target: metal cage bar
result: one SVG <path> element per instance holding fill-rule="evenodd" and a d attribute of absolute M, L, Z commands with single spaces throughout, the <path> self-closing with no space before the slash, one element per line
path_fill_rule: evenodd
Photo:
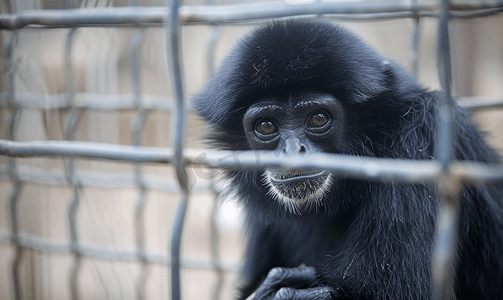
<path fill-rule="evenodd" d="M 354 178 L 365 178 L 373 180 L 409 182 L 434 182 L 440 178 L 443 170 L 437 161 L 423 161 L 362 157 L 356 157 L 348 155 L 320 153 L 308 161 L 302 160 L 302 156 L 292 156 L 288 158 L 278 157 L 276 153 L 267 151 L 228 151 L 185 149 L 183 158 L 185 164 L 197 166 L 203 165 L 212 168 L 261 168 L 265 167 L 311 169 L 322 168 L 341 175 L 345 175 Z M 173 164 L 174 156 L 171 148 L 138 147 L 113 144 L 70 141 L 39 141 L 21 142 L 6 140 L 0 140 L 0 155 L 15 157 L 74 157 L 120 161 L 169 164 Z M 450 167 L 450 172 L 465 184 L 493 183 L 503 179 L 503 167 L 499 165 L 492 165 L 483 163 L 454 161 Z"/>
<path fill-rule="evenodd" d="M 148 264 L 145 253 L 145 238 L 144 211 L 147 199 L 147 188 L 143 175 L 141 163 L 136 163 L 134 175 L 136 185 L 139 191 L 139 195 L 135 207 L 134 215 L 135 225 L 135 234 L 137 257 L 141 264 L 140 271 L 136 283 L 137 300 L 141 300 L 145 299 L 145 287 L 148 271 Z M 142 142 L 142 131 L 149 112 L 144 108 L 141 96 L 140 57 L 140 51 L 145 32 L 145 29 L 138 29 L 133 36 L 130 43 L 130 60 L 132 72 L 132 85 L 134 93 L 134 101 L 137 112 L 131 124 L 131 132 L 132 144 L 135 146 L 141 146 Z"/>
<path fill-rule="evenodd" d="M 424 4 L 413 4 L 390 2 L 363 1 L 358 3 L 338 2 L 316 2 L 309 4 L 289 5 L 285 3 L 255 3 L 220 5 L 183 6 L 179 9 L 179 20 L 180 25 L 201 24 L 232 23 L 277 18 L 312 15 L 321 15 L 339 17 L 348 20 L 379 20 L 421 17 L 440 17 L 440 7 L 438 3 Z M 125 25 L 142 26 L 162 25 L 169 22 L 169 8 L 155 7 L 151 8 L 137 7 L 123 7 L 119 8 L 95 9 L 80 9 L 29 11 L 22 12 L 15 14 L 0 14 L 0 29 L 19 29 L 29 25 L 56 27 L 105 26 L 121 26 Z M 490 2 L 452 4 L 449 13 L 451 18 L 473 18 L 493 15 L 503 11 L 502 3 L 498 2 Z"/>
<path fill-rule="evenodd" d="M 22 182 L 19 180 L 17 172 L 17 166 L 15 158 L 9 156 L 9 171 L 10 179 L 13 183 L 13 187 L 10 193 L 9 204 L 10 227 L 12 236 L 10 241 L 14 248 L 15 252 L 11 265 L 12 287 L 12 295 L 13 299 L 17 300 L 21 299 L 21 293 L 19 269 L 21 259 L 23 252 L 23 248 L 19 241 L 18 203 L 19 201 L 19 197 L 22 187 Z M 10 38 L 6 53 L 7 56 L 5 68 L 7 72 L 8 81 L 7 85 L 8 93 L 8 104 L 11 110 L 10 118 L 7 123 L 6 134 L 6 139 L 14 141 L 15 139 L 16 125 L 21 113 L 21 110 L 15 106 L 14 100 L 15 86 L 15 75 L 16 67 L 14 55 L 14 51 L 18 36 L 18 32 L 13 32 Z"/>
<path fill-rule="evenodd" d="M 79 293 L 78 279 L 81 266 L 81 262 L 82 258 L 78 248 L 79 238 L 77 220 L 78 211 L 80 200 L 80 195 L 82 187 L 76 173 L 74 157 L 71 156 L 66 159 L 66 172 L 68 184 L 72 187 L 73 193 L 68 202 L 68 219 L 70 230 L 71 251 L 73 255 L 73 260 L 69 275 L 70 283 L 71 296 L 73 300 L 80 300 Z M 74 96 L 75 92 L 75 78 L 72 57 L 72 50 L 74 43 L 74 37 L 77 29 L 73 28 L 68 32 L 65 45 L 65 64 L 66 86 L 68 97 L 68 103 L 71 108 L 65 120 L 65 139 L 71 141 L 75 139 L 75 133 L 83 112 L 83 108 L 79 108 L 73 107 Z"/>
<path fill-rule="evenodd" d="M 418 70 L 419 54 L 419 50 L 420 26 L 420 22 L 421 18 L 417 15 L 417 12 L 413 11 L 416 15 L 413 19 L 414 21 L 411 43 L 411 49 L 409 53 L 409 58 L 411 66 L 411 72 L 415 79 L 419 78 L 418 77 Z M 418 0 L 413 0 L 413 4 L 417 4 Z"/>
<path fill-rule="evenodd" d="M 115 95 L 111 95 L 91 93 L 74 93 L 74 107 L 81 107 L 93 110 L 118 111 L 131 110 L 135 110 L 136 107 L 134 94 Z M 20 92 L 13 95 L 13 102 L 17 107 L 41 109 L 58 109 L 69 108 L 67 98 L 68 94 L 54 94 L 48 95 L 36 93 Z M 503 98 L 460 97 L 452 97 L 458 102 L 460 106 L 473 110 L 503 107 Z M 143 108 L 148 111 L 154 110 L 157 111 L 173 111 L 174 106 L 172 105 L 173 99 L 169 98 L 149 95 L 142 95 Z M 7 107 L 10 102 L 9 93 L 0 93 L 0 107 Z"/>
<path fill-rule="evenodd" d="M 437 44 L 438 50 L 437 58 L 439 64 L 438 68 L 443 94 L 438 104 L 437 113 L 440 128 L 437 139 L 438 145 L 437 159 L 442 169 L 442 174 L 437 184 L 437 191 L 440 201 L 436 227 L 436 235 L 432 261 L 432 293 L 433 299 L 452 299 L 454 288 L 454 281 L 452 277 L 455 263 L 454 258 L 456 252 L 458 215 L 459 211 L 458 203 L 459 183 L 448 170 L 453 160 L 454 142 L 456 138 L 453 128 L 455 109 L 455 103 L 451 95 L 451 62 L 449 38 L 449 12 L 451 4 L 449 0 L 442 0 L 442 5 L 438 28 L 438 40 Z"/>
<path fill-rule="evenodd" d="M 210 242 L 211 260 L 216 276 L 212 293 L 211 299 L 216 300 L 220 299 L 224 280 L 224 271 L 221 267 L 219 244 L 220 238 L 219 229 L 217 223 L 218 204 L 220 197 L 220 191 L 217 189 L 215 180 L 216 174 L 212 169 L 210 188 L 214 195 L 213 203 L 210 222 L 210 231 L 211 237 Z M 220 33 L 220 28 L 218 25 L 214 25 L 207 37 L 206 42 L 206 64 L 207 78 L 211 77 L 215 71 L 215 50 Z M 213 0 L 209 0 L 206 2 L 210 5 L 216 5 L 217 1 Z"/>
<path fill-rule="evenodd" d="M 174 142 L 174 165 L 178 181 L 182 194 L 177 207 L 172 229 L 170 246 L 171 250 L 171 300 L 177 300 L 181 299 L 180 282 L 180 251 L 182 234 L 187 207 L 189 199 L 189 189 L 188 180 L 185 168 L 184 155 L 185 117 L 186 112 L 184 100 L 183 77 L 179 45 L 180 39 L 179 33 L 180 29 L 179 18 L 179 8 L 180 4 L 178 0 L 171 0 L 168 36 L 168 52 L 176 102 L 175 115 L 175 124 L 174 129 L 175 133 Z"/>
<path fill-rule="evenodd" d="M 438 183 L 438 191 L 442 201 L 439 213 L 437 242 L 432 269 L 433 279 L 433 294 L 436 299 L 449 298 L 452 289 L 448 280 L 453 261 L 457 221 L 457 192 L 460 184 L 501 181 L 503 177 L 503 167 L 475 163 L 451 161 L 453 107 L 455 98 L 450 93 L 450 53 L 448 41 L 448 21 L 453 18 L 476 18 L 503 12 L 503 2 L 456 4 L 443 0 L 441 4 L 421 4 L 417 1 L 407 4 L 366 2 L 360 3 L 330 3 L 318 1 L 314 3 L 294 6 L 280 3 L 240 4 L 224 5 L 180 6 L 179 1 L 172 1 L 165 8 L 139 8 L 75 9 L 32 11 L 0 15 L 0 29 L 13 30 L 6 52 L 7 92 L 0 94 L 0 107 L 10 108 L 6 140 L 0 140 L 0 155 L 9 156 L 9 169 L 4 171 L 13 183 L 10 198 L 10 234 L 0 233 L 0 243 L 10 242 L 16 252 L 11 265 L 13 299 L 21 299 L 19 264 L 24 249 L 53 253 L 71 253 L 74 260 L 69 274 L 72 299 L 79 299 L 78 278 L 82 256 L 110 260 L 140 261 L 141 269 L 137 279 L 137 299 L 144 299 L 148 263 L 163 263 L 171 266 L 171 299 L 181 299 L 180 268 L 212 268 L 218 273 L 213 297 L 218 299 L 223 270 L 235 270 L 235 266 L 221 264 L 218 253 L 218 233 L 213 218 L 211 225 L 211 246 L 212 260 L 208 263 L 180 259 L 180 243 L 189 196 L 189 189 L 185 166 L 190 165 L 205 165 L 211 168 L 231 167 L 240 168 L 260 168 L 266 166 L 298 168 L 321 168 L 353 177 L 374 180 Z M 436 161 L 419 161 L 360 158 L 341 155 L 322 154 L 307 162 L 294 157 L 285 159 L 268 152 L 208 151 L 201 153 L 184 148 L 185 115 L 187 110 L 184 103 L 183 74 L 180 57 L 180 25 L 200 24 L 217 25 L 259 21 L 265 19 L 298 16 L 320 16 L 352 21 L 409 18 L 414 20 L 410 54 L 413 73 L 417 77 L 420 18 L 439 17 L 438 52 L 440 78 L 446 95 L 439 107 L 441 126 L 439 141 L 441 150 Z M 168 55 L 175 94 L 175 106 L 166 98 L 142 95 L 140 81 L 139 54 L 144 34 L 143 28 L 137 30 L 130 43 L 133 95 L 110 96 L 76 92 L 71 52 L 77 27 L 133 26 L 138 27 L 162 26 L 168 23 Z M 39 94 L 15 93 L 15 63 L 13 53 L 19 29 L 24 28 L 73 28 L 68 32 L 65 47 L 66 94 L 50 95 L 51 108 L 71 108 L 65 120 L 65 141 L 15 142 L 15 128 L 22 108 L 29 107 L 47 109 L 39 100 L 49 96 Z M 73 161 L 77 157 L 126 161 L 136 164 L 133 178 L 111 180 L 118 186 L 125 184 L 138 187 L 139 193 L 134 212 L 136 245 L 134 250 L 103 249 L 83 244 L 78 237 L 77 217 L 81 190 L 84 186 L 101 186 L 98 182 L 107 176 L 99 173 L 76 172 Z M 25 182 L 68 184 L 74 189 L 68 204 L 70 243 L 47 242 L 20 231 L 17 216 L 20 190 Z M 182 193 L 173 223 L 169 255 L 147 252 L 144 243 L 144 211 L 147 190 L 152 188 L 163 190 L 178 190 Z M 135 110 L 136 114 L 131 125 L 132 146 L 78 142 L 73 140 L 82 112 L 87 109 L 108 110 Z M 174 149 L 141 147 L 143 125 L 151 110 L 175 111 Z M 34 169 L 27 170 L 16 166 L 16 157 L 57 156 L 66 158 L 66 175 L 54 174 L 43 179 L 30 176 Z M 146 162 L 174 164 L 179 186 L 168 185 L 143 174 L 141 164 Z M 461 103 L 472 109 L 503 106 L 503 99 L 492 99 L 474 104 L 463 98 Z M 207 44 L 209 73 L 213 68 L 212 59 L 218 27 L 214 27 Z"/>

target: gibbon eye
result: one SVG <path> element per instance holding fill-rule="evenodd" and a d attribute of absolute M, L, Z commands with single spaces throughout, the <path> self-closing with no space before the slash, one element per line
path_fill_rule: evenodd
<path fill-rule="evenodd" d="M 322 112 L 316 112 L 309 117 L 307 126 L 314 129 L 316 129 L 320 128 L 324 126 L 330 121 L 330 117 L 326 113 Z"/>
<path fill-rule="evenodd" d="M 255 131 L 262 135 L 270 135 L 275 133 L 278 131 L 277 127 L 273 121 L 266 119 L 262 119 L 257 122 L 255 126 Z"/>

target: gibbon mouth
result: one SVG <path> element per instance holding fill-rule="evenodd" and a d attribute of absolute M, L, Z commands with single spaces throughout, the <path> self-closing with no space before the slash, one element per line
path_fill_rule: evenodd
<path fill-rule="evenodd" d="M 296 214 L 301 212 L 304 208 L 320 204 L 325 194 L 329 192 L 333 182 L 333 176 L 329 171 L 312 170 L 308 171 L 304 170 L 283 171 L 275 169 L 269 169 L 264 172 L 263 181 L 269 189 L 268 194 L 274 199 L 285 205 L 286 209 Z"/>
<path fill-rule="evenodd" d="M 296 170 L 288 173 L 273 171 L 270 174 L 270 179 L 272 184 L 292 184 L 299 181 L 310 180 L 315 180 L 319 177 L 324 176 L 328 178 L 329 172 L 325 171 L 316 171 Z"/>

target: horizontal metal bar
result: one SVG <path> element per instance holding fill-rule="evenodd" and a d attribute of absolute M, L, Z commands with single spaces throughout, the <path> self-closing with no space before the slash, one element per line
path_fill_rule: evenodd
<path fill-rule="evenodd" d="M 15 94 L 11 104 L 17 107 L 41 109 L 57 109 L 73 107 L 101 110 L 136 110 L 137 106 L 135 103 L 137 95 L 131 94 L 113 95 L 89 93 L 76 93 L 74 96 L 74 101 L 72 105 L 68 102 L 68 94 L 64 93 L 60 94 L 51 94 L 24 92 L 20 92 Z M 503 98 L 471 97 L 457 97 L 455 98 L 459 105 L 471 110 L 479 110 L 489 108 L 503 107 Z M 141 95 L 142 107 L 147 110 L 170 111 L 174 109 L 172 98 L 150 95 Z M 0 94 L 0 107 L 9 107 L 9 95 L 5 92 Z M 191 110 L 190 105 L 186 109 Z"/>
<path fill-rule="evenodd" d="M 497 98 L 475 97 L 455 97 L 457 104 L 465 108 L 470 110 L 475 111 L 493 108 L 503 108 L 503 98 Z"/>
<path fill-rule="evenodd" d="M 275 18 L 325 14 L 323 15 L 345 14 L 351 14 L 358 18 L 373 14 L 376 19 L 382 19 L 384 14 L 390 14 L 385 18 L 434 17 L 438 16 L 439 5 L 435 3 L 431 4 L 408 4 L 406 3 L 365 1 L 356 3 L 340 2 L 319 2 L 308 4 L 291 5 L 286 3 L 255 3 L 220 5 L 180 6 L 179 11 L 180 24 L 210 24 L 239 22 Z M 114 8 L 105 8 L 25 11 L 14 14 L 0 14 L 0 29 L 18 29 L 33 25 L 53 27 L 118 26 L 128 25 L 139 26 L 143 25 L 166 24 L 168 20 L 167 7 L 116 7 Z M 478 3 L 452 5 L 451 17 L 455 18 L 472 17 L 480 17 L 503 11 L 502 3 Z"/>
<path fill-rule="evenodd" d="M 126 175 L 123 173 L 108 173 L 80 170 L 74 175 L 79 183 L 84 186 L 103 188 L 137 188 L 137 183 L 134 174 Z M 68 185 L 68 180 L 65 172 L 57 170 L 51 171 L 44 169 L 22 166 L 18 166 L 16 170 L 16 175 L 19 181 L 23 183 L 50 185 Z M 179 186 L 165 177 L 149 175 L 145 175 L 141 182 L 146 189 L 172 193 L 176 193 L 180 192 Z M 206 181 L 197 181 L 191 188 L 191 192 L 205 192 L 210 191 L 210 183 Z M 8 166 L 0 166 L 0 181 L 11 180 Z"/>
<path fill-rule="evenodd" d="M 197 166 L 207 166 L 211 168 L 262 168 L 266 167 L 302 169 L 324 169 L 334 173 L 352 177 L 387 181 L 416 182 L 434 182 L 443 174 L 438 161 L 420 161 L 363 157 L 336 154 L 320 153 L 307 159 L 302 156 L 278 156 L 278 153 L 271 151 L 226 151 L 195 149 L 188 149 L 184 152 L 186 164 Z M 162 163 L 173 163 L 173 149 L 165 148 L 143 147 L 98 143 L 67 141 L 40 141 L 18 142 L 6 140 L 0 140 L 0 155 L 17 157 L 52 156 L 74 157 L 139 162 Z M 449 168 L 451 174 L 468 183 L 478 182 L 477 183 L 497 181 L 503 179 L 503 167 L 499 165 L 492 165 L 470 162 L 453 162 Z"/>
<path fill-rule="evenodd" d="M 405 11 L 401 12 L 383 13 L 347 14 L 336 14 L 324 15 L 325 18 L 338 20 L 341 21 L 353 21 L 357 22 L 366 21 L 381 21 L 414 18 L 414 19 L 421 18 L 437 18 L 439 15 L 438 11 Z M 471 11 L 450 11 L 450 18 L 455 19 L 469 19 L 492 16 L 503 12 L 503 8 L 500 7 L 496 8 L 482 9 Z"/>
<path fill-rule="evenodd" d="M 102 159 L 122 161 L 158 163 L 172 163 L 173 159 L 173 153 L 172 149 L 164 148 L 142 147 L 111 144 L 85 142 L 65 141 L 39 141 L 17 142 L 6 140 L 0 140 L 0 155 L 15 157 L 54 156 Z"/>
<path fill-rule="evenodd" d="M 60 94 L 47 94 L 39 93 L 21 92 L 15 94 L 11 102 L 14 106 L 21 107 L 44 109 L 49 109 L 70 108 L 68 107 L 108 110 L 128 110 L 137 109 L 136 100 L 136 96 L 132 94 L 116 95 L 112 95 L 88 93 L 75 93 L 71 105 L 68 101 L 68 94 L 64 93 Z M 171 98 L 149 95 L 141 95 L 142 106 L 148 110 L 171 111 L 173 108 L 173 101 Z M 8 93 L 0 93 L 0 106 L 9 106 L 9 97 Z"/>
<path fill-rule="evenodd" d="M 337 15 L 355 15 L 360 18 L 364 15 L 373 15 L 377 19 L 383 18 L 383 14 L 389 14 L 388 18 L 409 17 L 417 16 L 422 13 L 428 14 L 427 16 L 438 16 L 440 7 L 437 3 L 429 4 L 416 4 L 378 1 L 346 2 L 320 2 L 292 5 L 284 3 L 253 3 L 230 5 L 188 6 L 182 6 L 180 9 L 180 19 L 182 24 L 201 23 L 208 23 L 212 24 L 221 23 L 229 23 L 263 19 L 280 18 L 297 16 L 316 15 L 322 14 L 326 16 Z M 471 3 L 471 4 L 459 6 L 452 6 L 452 12 L 459 10 L 464 11 L 494 9 L 502 9 L 503 3 L 494 4 Z M 407 15 L 402 14 L 413 12 L 413 14 Z"/>
<path fill-rule="evenodd" d="M 138 261 L 137 250 L 135 249 L 105 247 L 86 243 L 79 243 L 73 249 L 71 243 L 64 241 L 49 241 L 45 238 L 39 237 L 20 231 L 18 235 L 18 242 L 21 247 L 30 249 L 39 252 L 53 254 L 71 254 L 75 249 L 81 256 L 97 259 L 111 261 Z M 210 260 L 186 259 L 182 259 L 181 263 L 183 268 L 200 269 L 214 269 L 214 262 Z M 170 265 L 170 257 L 164 252 L 145 251 L 146 263 Z M 0 245 L 9 246 L 12 238 L 11 234 L 5 230 L 0 230 Z M 219 267 L 226 271 L 238 271 L 238 265 L 230 263 L 220 263 Z"/>
<path fill-rule="evenodd" d="M 116 8 L 76 9 L 24 11 L 13 15 L 0 14 L 0 29 L 18 29 L 30 25 L 73 27 L 94 25 L 109 26 L 129 24 L 134 25 L 145 23 L 166 23 L 166 8 L 160 8 L 122 7 Z"/>

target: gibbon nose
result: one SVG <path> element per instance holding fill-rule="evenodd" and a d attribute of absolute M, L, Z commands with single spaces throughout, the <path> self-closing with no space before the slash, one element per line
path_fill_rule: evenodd
<path fill-rule="evenodd" d="M 300 142 L 300 140 L 296 137 L 292 137 L 294 138 L 290 138 L 286 139 L 285 144 L 283 151 L 284 153 L 289 154 L 296 154 L 300 153 L 302 154 L 306 153 L 306 149 L 305 145 Z"/>

